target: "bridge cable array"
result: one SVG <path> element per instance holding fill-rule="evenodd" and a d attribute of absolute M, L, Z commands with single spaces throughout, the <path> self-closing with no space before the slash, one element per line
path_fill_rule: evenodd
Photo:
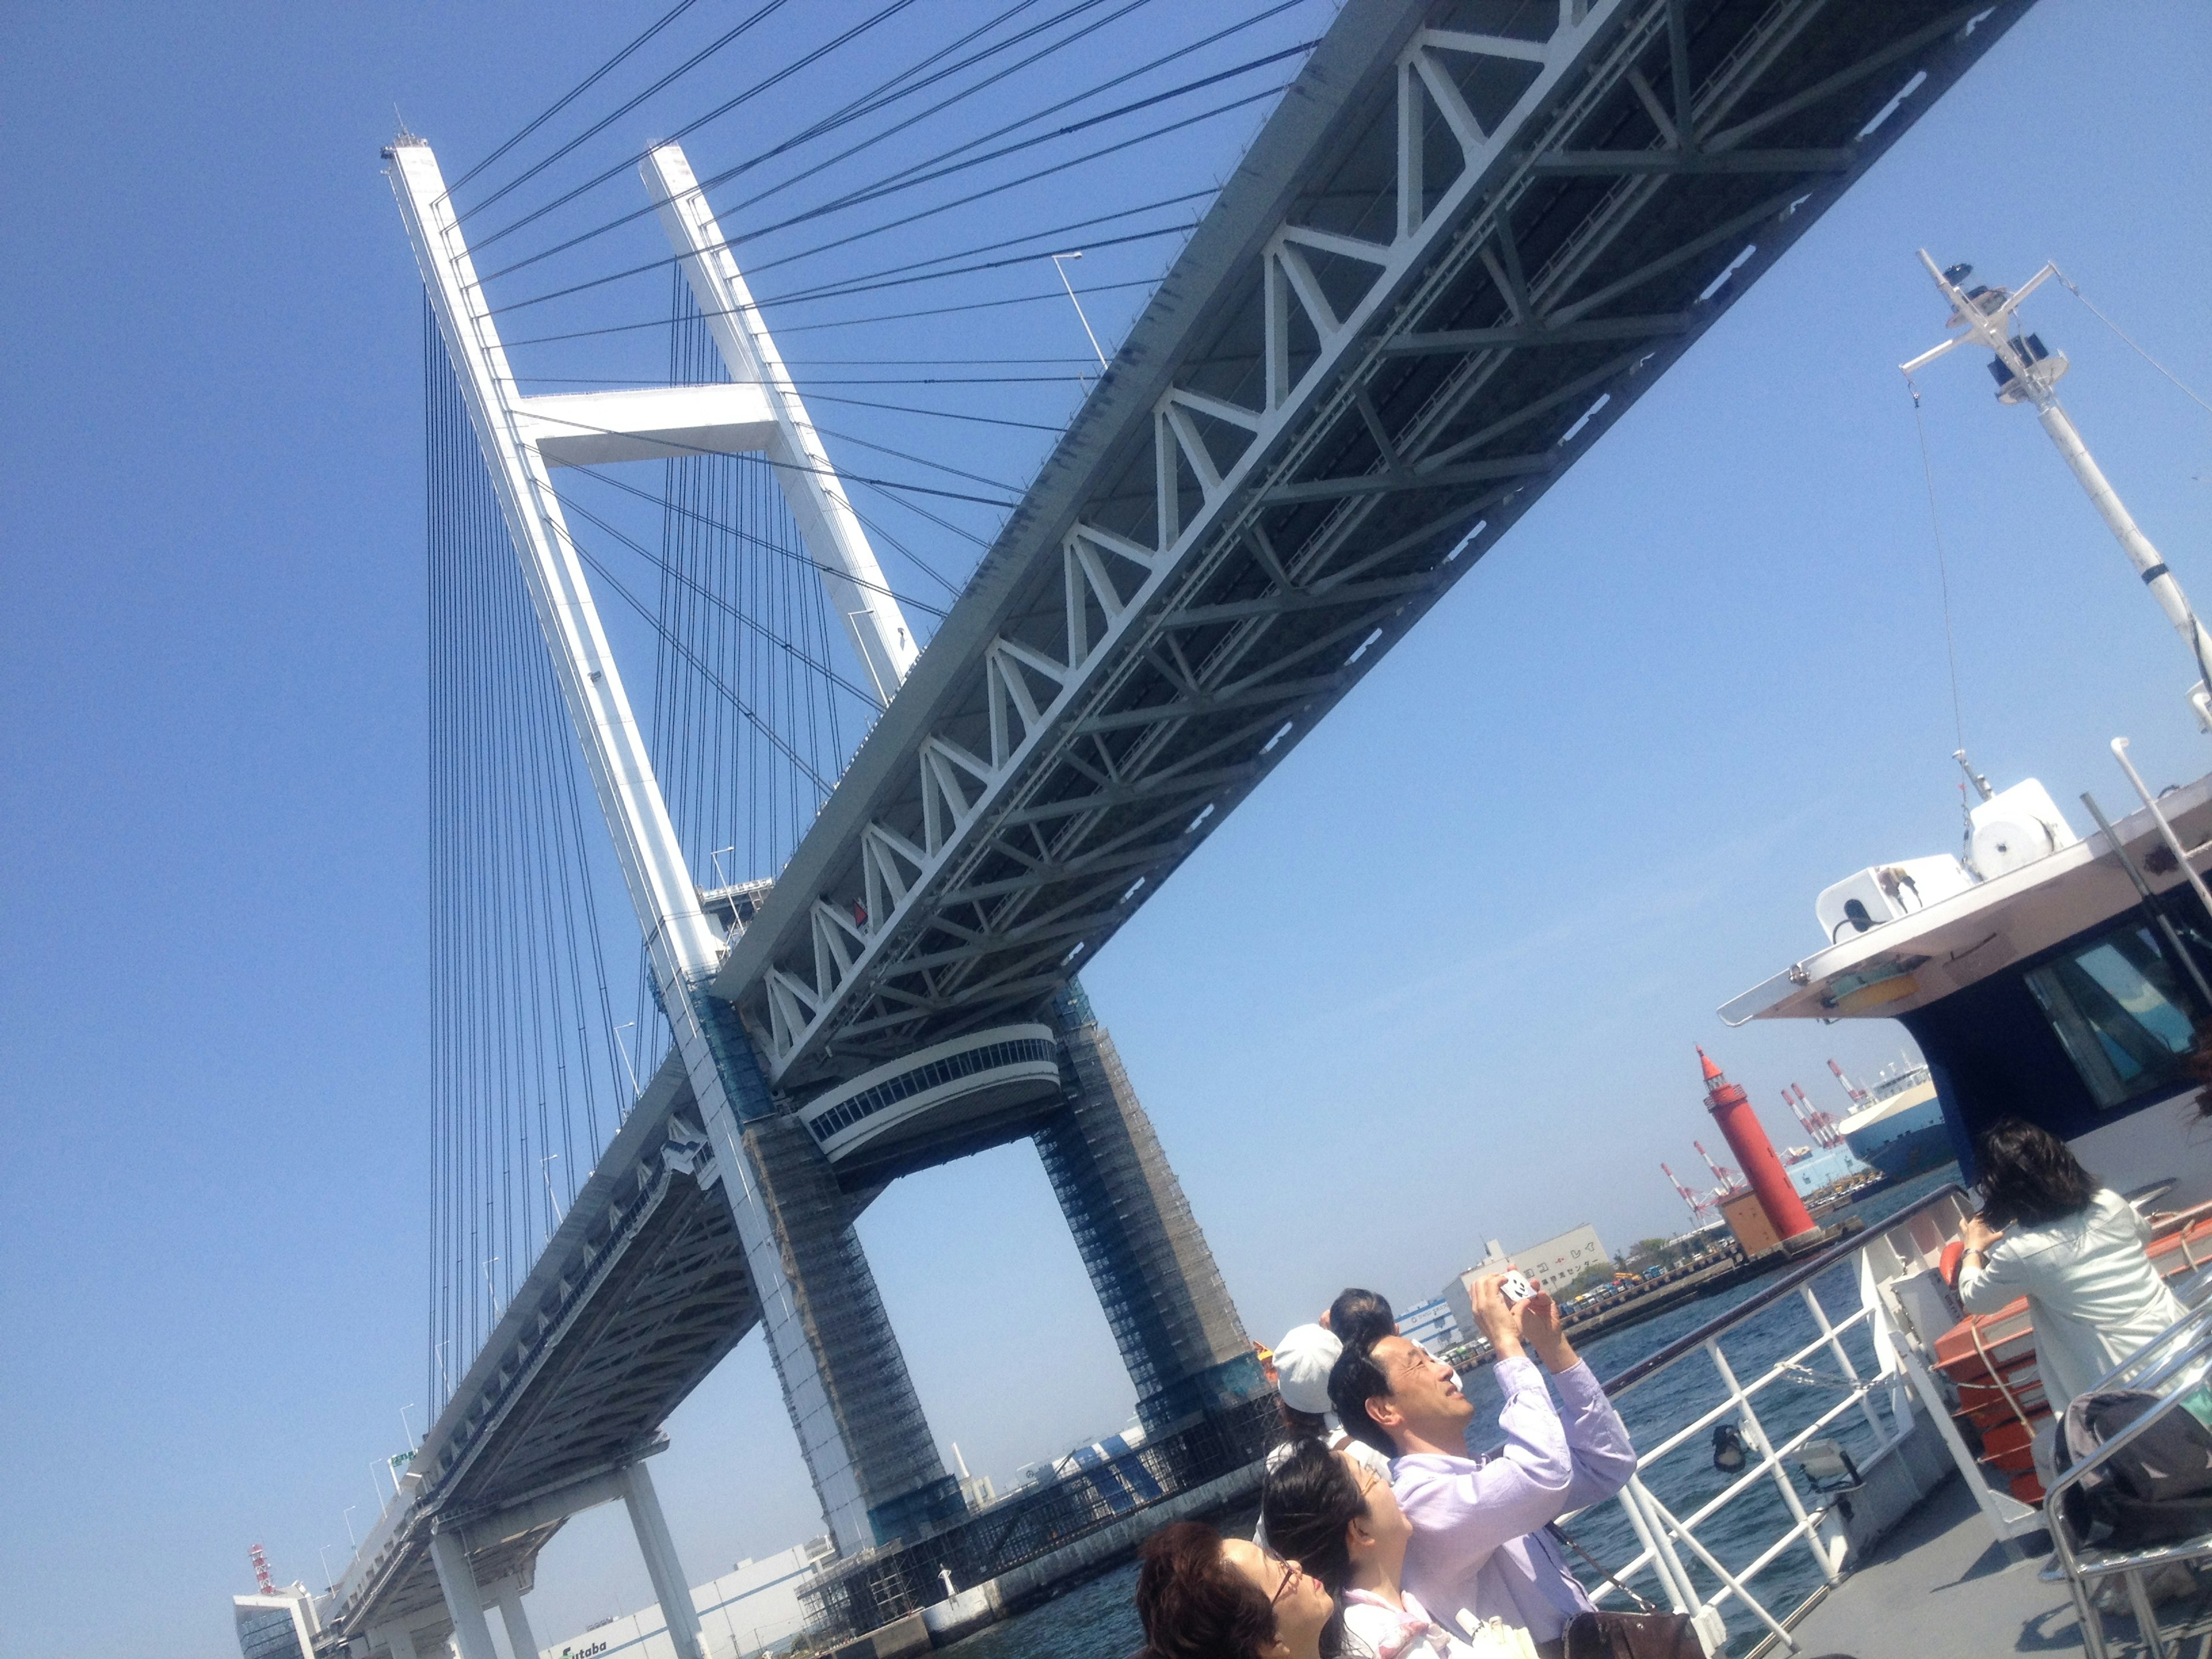
<path fill-rule="evenodd" d="M 575 742 L 464 400 L 426 302 L 424 328 L 428 560 L 433 1128 L 428 1398 L 443 1405 L 588 1173 L 630 1100 L 616 1033 L 590 850 L 605 841 L 586 814 Z"/>
<path fill-rule="evenodd" d="M 1192 128 L 1272 100 L 1313 43 L 1302 11 L 1319 0 L 1276 0 L 1164 42 L 1147 0 L 1018 0 L 891 63 L 890 23 L 929 37 L 934 20 L 891 3 L 829 30 L 793 10 L 762 5 L 602 105 L 617 60 L 637 70 L 644 43 L 677 40 L 673 10 L 462 178 L 487 187 L 456 209 L 471 228 L 484 314 L 535 319 L 549 307 L 585 307 L 585 313 L 507 339 L 509 349 L 591 348 L 665 327 L 665 319 L 610 319 L 596 295 L 677 263 L 665 251 L 519 295 L 494 296 L 488 288 L 548 260 L 587 256 L 610 233 L 653 216 L 651 203 L 557 229 L 538 247 L 499 255 L 530 227 L 550 230 L 594 191 L 635 172 L 635 142 L 527 206 L 528 186 L 644 118 L 679 139 L 746 108 L 802 111 L 779 137 L 749 140 L 732 166 L 701 169 L 701 187 L 716 198 L 743 179 L 741 194 L 714 204 L 750 274 L 819 272 L 763 297 L 778 336 L 972 316 L 980 327 L 1000 307 L 1064 306 L 1150 289 L 1158 272 L 1012 294 L 973 290 L 1083 244 L 1096 260 L 1137 258 L 1185 240 L 1215 185 L 1128 191 L 1160 176 L 1133 155 L 1188 143 Z M 847 401 L 867 420 L 823 430 L 835 454 L 860 460 L 845 481 L 873 504 L 867 524 L 890 552 L 933 573 L 944 561 L 915 545 L 949 536 L 974 549 L 988 546 L 1042 444 L 995 471 L 966 456 L 980 430 L 1050 436 L 1091 378 L 1076 358 L 1065 374 L 930 375 L 937 384 L 1001 387 L 1015 403 L 985 410 Z M 729 95 L 673 122 L 657 112 L 739 46 L 761 66 Z M 1006 217 L 1004 204 L 1025 189 L 1055 204 L 1073 184 L 1095 211 Z M 615 384 L 586 365 L 532 362 L 530 380 Z M 939 306 L 885 304 L 908 287 L 967 285 L 971 294 Z M 1048 74 L 1046 94 L 1006 111 L 1013 88 Z M 902 258 L 850 260 L 854 247 L 890 238 Z M 475 229 L 496 202 L 520 210 L 480 234 Z M 848 375 L 819 382 L 832 397 L 839 379 L 886 383 L 908 377 Z M 875 521 L 882 513 L 915 523 L 900 536 Z M 809 103 L 789 88 L 830 90 Z M 946 437 L 907 441 L 933 428 Z"/>
<path fill-rule="evenodd" d="M 428 565 L 433 1141 L 428 1398 L 448 1400 L 665 1053 L 668 1036 L 554 672 L 459 389 L 427 309 L 424 383 Z M 779 337 L 934 319 L 1152 288 L 1158 272 L 1030 294 L 974 291 L 944 304 L 899 308 L 890 295 L 926 283 L 985 283 L 1084 238 L 1092 250 L 1141 251 L 1181 240 L 1215 190 L 1126 164 L 1130 153 L 1278 94 L 1229 84 L 1302 58 L 1310 40 L 1212 64 L 1194 55 L 1317 0 L 1282 0 L 1165 52 L 1150 32 L 1111 70 L 975 131 L 927 137 L 1016 76 L 1078 47 L 1112 67 L 1109 33 L 1152 0 L 1018 0 L 702 182 L 709 190 L 748 177 L 748 194 L 722 211 L 731 240 L 763 250 L 750 269 L 795 270 L 924 225 L 955 241 L 823 273 L 762 301 L 781 311 L 842 301 L 844 316 L 774 324 Z M 672 822 L 700 886 L 740 889 L 781 871 L 878 713 L 767 456 L 696 453 L 665 460 L 657 492 L 611 465 L 562 470 L 568 546 L 604 594 L 610 631 L 653 643 L 652 697 L 639 708 Z M 1022 493 L 973 447 L 994 433 L 1051 434 L 1093 360 L 978 341 L 925 356 L 907 337 L 884 356 L 852 349 L 786 362 L 826 372 L 801 390 L 848 415 L 822 434 L 841 451 L 887 457 L 921 476 L 839 469 L 869 535 L 946 596 L 933 602 L 884 585 L 925 635 L 960 588 L 961 567 L 879 522 L 885 504 L 921 523 L 920 541 L 990 544 L 960 517 L 1005 514 Z M 673 42 L 696 0 L 682 0 L 453 182 L 449 196 L 513 169 L 459 213 L 467 221 L 523 190 L 742 40 L 758 54 L 784 0 L 769 0 L 601 115 L 585 107 L 653 46 Z M 532 315 L 555 301 L 586 307 L 574 319 L 507 346 L 582 348 L 665 328 L 669 385 L 726 380 L 727 374 L 678 261 L 660 258 L 490 308 Z M 776 61 L 734 94 L 672 131 L 684 137 L 830 63 L 912 5 L 892 0 L 854 25 Z M 1078 214 L 1007 218 L 1006 198 L 1116 158 Z M 611 320 L 594 297 L 620 279 L 667 270 L 672 307 L 647 321 Z M 473 241 L 478 253 L 635 168 L 630 155 Z M 585 247 L 655 212 L 650 204 L 573 232 L 493 271 L 487 282 Z M 866 394 L 887 386 L 938 386 L 956 406 L 972 395 L 1053 399 L 1041 420 L 1007 408 L 939 407 Z M 635 386 L 656 377 L 532 361 L 517 385 Z M 878 428 L 872 416 L 954 434 L 957 454 Z M 1096 100 L 1172 66 L 1180 76 L 1099 110 Z M 988 202 L 997 220 L 963 238 L 956 214 Z M 855 165 L 894 144 L 910 160 L 863 177 Z M 637 974 L 619 995 L 610 972 L 629 955 Z M 1178 100 L 1172 120 L 1115 130 Z"/>
<path fill-rule="evenodd" d="M 459 387 L 426 310 L 425 385 L 429 547 L 434 1138 L 429 1378 L 432 1399 L 447 1399 L 666 1049 L 668 1033 L 580 769 L 575 738 Z M 673 826 L 702 886 L 727 887 L 775 875 L 805 831 L 879 708 L 872 691 L 835 665 L 844 647 L 820 577 L 765 457 L 702 453 L 668 459 L 659 495 L 583 468 L 653 512 L 659 544 L 573 500 L 564 506 L 593 533 L 568 539 L 602 592 L 627 607 L 655 642 L 647 740 Z M 675 282 L 668 372 L 673 384 L 726 378 L 704 319 L 681 280 Z M 655 573 L 659 592 L 642 596 L 592 543 L 627 552 Z M 639 966 L 625 1019 L 617 1024 L 608 963 L 634 951 Z"/>
<path fill-rule="evenodd" d="M 769 235 L 928 185 L 1010 155 L 1021 153 L 1304 53 L 1315 43 L 1307 41 L 966 160 L 952 160 L 982 140 L 971 141 L 832 200 L 726 240 L 733 250 Z M 999 180 L 979 191 L 747 265 L 752 277 L 1071 170 L 1276 94 L 1286 82 L 1262 88 L 1081 155 Z M 484 309 L 483 315 L 506 314 L 677 264 L 684 256 L 671 255 Z M 514 264 L 482 278 L 484 282 L 520 267 Z M 999 131 L 1006 131 L 1041 117 L 1032 115 Z M 738 213 L 763 198 L 757 197 L 732 210 Z M 1036 240 L 1053 233 L 1038 231 L 1015 240 Z M 1107 216 L 1118 217 L 1148 210 L 1139 207 Z"/>

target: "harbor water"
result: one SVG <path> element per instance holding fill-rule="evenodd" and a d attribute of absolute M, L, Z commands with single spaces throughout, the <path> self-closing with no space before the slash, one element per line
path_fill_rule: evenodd
<path fill-rule="evenodd" d="M 1135 1563 L 1129 1562 L 1067 1589 L 1053 1601 L 955 1644 L 961 1659 L 1129 1659 L 1143 1644 L 1134 1607 Z M 1709 1358 L 1698 1352 L 1647 1380 L 1617 1402 L 1638 1446 L 1652 1444 L 1717 1403 L 1721 1386 Z M 1758 1293 L 1770 1280 L 1762 1278 L 1679 1306 L 1642 1324 L 1593 1339 L 1581 1352 L 1601 1377 L 1613 1376 Z M 1790 1524 L 1782 1498 L 1771 1482 L 1761 1480 L 1698 1529 L 1698 1538 L 1732 1573 L 1753 1559 Z M 1814 1340 L 1819 1331 L 1802 1300 L 1793 1294 L 1721 1340 L 1729 1364 L 1746 1382 Z M 1755 1407 L 1770 1437 L 1779 1442 L 1834 1402 L 1842 1377 L 1832 1355 L 1808 1358 L 1792 1383 L 1761 1393 Z M 1707 1444 L 1686 1446 L 1644 1473 L 1646 1485 L 1676 1515 L 1688 1514 L 1735 1477 L 1714 1470 Z M 1747 1587 L 1778 1615 L 1796 1606 L 1819 1585 L 1820 1572 L 1808 1549 L 1796 1547 L 1777 1559 Z M 1609 1567 L 1627 1563 L 1636 1553 L 1635 1539 L 1618 1505 L 1608 1502 L 1575 1519 L 1570 1530 L 1589 1555 Z M 1871 1195 L 1851 1210 L 1872 1229 L 1888 1215 L 1959 1176 L 1948 1164 Z M 1464 1379 L 1477 1407 L 1468 1439 L 1477 1452 L 1494 1448 L 1500 1395 L 1486 1368 Z M 1819 1277 L 1812 1286 L 1832 1322 L 1840 1322 L 1857 1309 L 1856 1267 L 1847 1261 Z M 1871 1433 L 1856 1413 L 1848 1413 L 1825 1432 L 1856 1456 L 1871 1448 Z M 1731 1602 L 1727 1608 L 1734 1651 L 1746 1652 L 1757 1643 L 1758 1622 Z M 1871 1345 L 1861 1331 L 1844 1338 L 1845 1348 L 1861 1376 L 1874 1370 Z M 1225 1530 L 1249 1533 L 1255 1516 L 1248 1510 L 1216 1517 Z M 1632 1587 L 1663 1606 L 1662 1591 L 1648 1571 L 1632 1580 Z M 1715 1582 L 1698 1566 L 1692 1573 L 1708 1592 Z M 1583 1565 L 1580 1576 L 1593 1585 L 1600 1576 Z"/>

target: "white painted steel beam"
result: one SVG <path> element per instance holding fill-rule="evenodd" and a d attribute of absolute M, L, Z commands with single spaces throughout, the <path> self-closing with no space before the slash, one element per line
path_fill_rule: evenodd
<path fill-rule="evenodd" d="M 401 140 L 391 147 L 389 173 L 433 308 L 469 410 L 574 725 L 578 732 L 640 924 L 664 1010 L 721 1172 L 780 1378 L 834 1538 L 848 1553 L 873 1541 L 858 1477 L 833 1412 L 720 1066 L 702 1024 L 697 999 L 722 954 L 720 933 L 705 917 L 541 453 L 507 390 L 515 384 L 491 317 L 480 306 L 481 288 L 435 159 L 427 143 Z"/>
<path fill-rule="evenodd" d="M 702 453 L 744 453 L 765 449 L 779 430 L 766 394 L 757 386 L 709 384 L 527 397 L 514 399 L 520 435 L 534 445 L 547 465 L 554 467 L 677 457 Z"/>
<path fill-rule="evenodd" d="M 919 651 L 866 536 L 681 147 L 670 143 L 650 150 L 640 170 L 706 323 L 734 380 L 763 389 L 773 408 L 776 433 L 764 447 L 811 555 L 823 568 L 825 587 L 882 702 L 887 703 L 912 666 Z"/>
<path fill-rule="evenodd" d="M 515 381 L 492 319 L 482 307 L 480 286 L 430 146 L 402 139 L 390 148 L 390 175 L 440 328 L 471 414 L 574 724 L 580 733 L 633 904 L 652 947 L 679 975 L 713 965 L 720 940 L 699 908 L 697 896 L 558 500 L 526 413 L 507 393 Z"/>
<path fill-rule="evenodd" d="M 473 1545 L 479 1546 L 522 1535 L 539 1528 L 557 1524 L 582 1511 L 623 1498 L 627 1490 L 622 1469 L 611 1469 L 489 1514 L 471 1514 L 465 1525 Z"/>

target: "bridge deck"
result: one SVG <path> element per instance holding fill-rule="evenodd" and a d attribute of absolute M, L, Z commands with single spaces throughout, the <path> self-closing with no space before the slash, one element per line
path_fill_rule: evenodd
<path fill-rule="evenodd" d="M 663 1421 L 759 1319 L 729 1207 L 722 1194 L 698 1180 L 710 1168 L 702 1139 L 684 1118 L 690 1098 L 673 1061 L 648 1086 L 416 1454 L 406 1485 L 415 1501 L 393 1509 L 341 1580 L 338 1600 L 349 1629 L 418 1619 L 434 1638 L 442 1600 L 426 1548 L 429 1519 L 470 1527 L 480 1582 L 528 1576 L 537 1553 L 560 1522 L 530 1519 L 530 1501 L 575 1486 L 652 1449 Z"/>

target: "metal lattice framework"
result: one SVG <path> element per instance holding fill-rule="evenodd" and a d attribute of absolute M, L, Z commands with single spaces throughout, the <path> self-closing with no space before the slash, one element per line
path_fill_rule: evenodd
<path fill-rule="evenodd" d="M 1546 0 L 1542 4 L 1464 2 L 1418 11 L 1350 4 L 1200 230 L 715 983 L 740 1006 L 780 1089 L 803 1089 L 1030 1004 L 1058 986 L 1362 674 L 2024 7 L 1806 0 Z"/>

